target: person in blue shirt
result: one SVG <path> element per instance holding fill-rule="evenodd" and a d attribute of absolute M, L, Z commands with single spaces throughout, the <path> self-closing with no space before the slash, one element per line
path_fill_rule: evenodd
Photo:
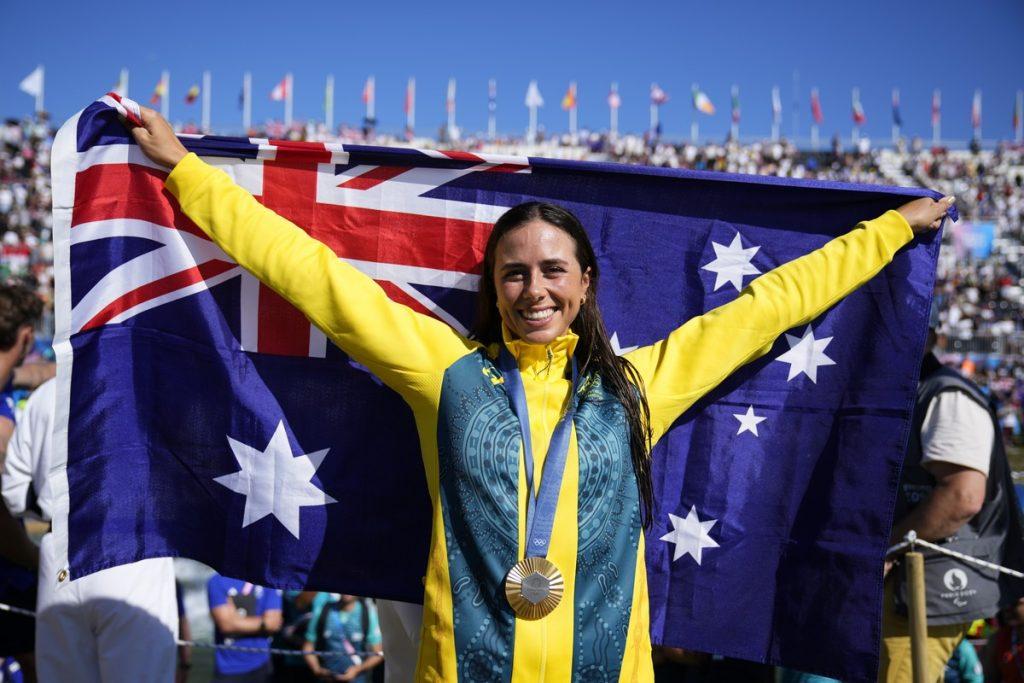
<path fill-rule="evenodd" d="M 270 637 L 282 627 L 282 600 L 280 591 L 259 586 L 237 579 L 228 578 L 215 573 L 208 581 L 207 587 L 210 610 L 215 629 L 215 643 L 257 648 L 269 648 Z M 215 681 L 237 683 L 267 683 L 272 675 L 270 652 L 248 652 L 217 649 L 215 656 Z"/>
<path fill-rule="evenodd" d="M 315 598 L 303 648 L 307 652 L 306 661 L 315 676 L 340 681 L 348 681 L 356 683 L 371 683 L 371 670 L 382 663 L 381 648 L 382 641 L 376 609 L 368 601 L 349 595 L 334 595 L 322 593 Z M 315 650 L 330 651 L 331 655 L 318 656 L 311 653 Z"/>

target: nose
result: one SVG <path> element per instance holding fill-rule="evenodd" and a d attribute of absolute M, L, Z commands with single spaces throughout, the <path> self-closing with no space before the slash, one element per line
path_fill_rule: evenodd
<path fill-rule="evenodd" d="M 528 277 L 524 291 L 524 295 L 528 298 L 535 301 L 541 299 L 545 296 L 545 292 L 542 279 L 539 274 L 531 273 Z"/>

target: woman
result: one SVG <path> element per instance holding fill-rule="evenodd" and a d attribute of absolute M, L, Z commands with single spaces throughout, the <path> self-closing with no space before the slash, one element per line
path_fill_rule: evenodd
<path fill-rule="evenodd" d="M 512 208 L 496 224 L 486 247 L 474 339 L 462 337 L 445 324 L 390 301 L 378 286 L 297 227 L 263 207 L 224 174 L 187 153 L 163 118 L 144 108 L 143 125 L 132 133 L 150 159 L 173 169 L 165 182 L 187 215 L 240 264 L 291 302 L 345 351 L 403 397 L 414 411 L 433 509 L 432 541 L 425 580 L 424 615 L 416 680 L 481 682 L 492 681 L 652 680 L 642 520 L 651 505 L 649 450 L 679 415 L 741 365 L 767 352 L 781 332 L 809 321 L 878 272 L 918 231 L 937 227 L 952 200 L 918 200 L 863 224 L 821 249 L 758 278 L 733 302 L 687 322 L 665 339 L 619 359 L 612 353 L 596 301 L 599 271 L 591 245 L 575 216 L 555 206 L 533 203 Z"/>

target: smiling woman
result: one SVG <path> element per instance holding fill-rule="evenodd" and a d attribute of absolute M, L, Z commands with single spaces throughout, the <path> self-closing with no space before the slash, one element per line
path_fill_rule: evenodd
<path fill-rule="evenodd" d="M 732 302 L 685 322 L 666 338 L 618 358 L 612 350 L 596 301 L 600 273 L 593 249 L 579 221 L 563 208 L 534 202 L 514 207 L 497 221 L 486 248 L 474 335 L 465 338 L 443 323 L 391 301 L 379 286 L 306 232 L 263 206 L 222 172 L 185 151 L 165 120 L 144 108 L 143 127 L 132 129 L 137 143 L 153 161 L 173 167 L 165 183 L 187 216 L 241 265 L 299 309 L 339 347 L 401 395 L 414 411 L 432 507 L 432 540 L 424 580 L 424 611 L 416 681 L 483 682 L 653 681 L 642 521 L 650 508 L 649 450 L 682 413 L 739 367 L 766 353 L 781 332 L 808 322 L 879 272 L 918 231 L 937 227 L 951 202 L 921 199 L 867 221 L 819 249 L 755 279 Z"/>

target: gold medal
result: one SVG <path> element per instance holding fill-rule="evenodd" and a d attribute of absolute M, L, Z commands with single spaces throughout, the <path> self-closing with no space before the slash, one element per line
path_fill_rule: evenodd
<path fill-rule="evenodd" d="M 518 618 L 529 620 L 541 619 L 551 613 L 559 605 L 564 593 L 564 579 L 560 571 L 552 562 L 542 557 L 527 557 L 515 564 L 507 574 L 505 582 L 505 591 L 507 599 Z"/>

